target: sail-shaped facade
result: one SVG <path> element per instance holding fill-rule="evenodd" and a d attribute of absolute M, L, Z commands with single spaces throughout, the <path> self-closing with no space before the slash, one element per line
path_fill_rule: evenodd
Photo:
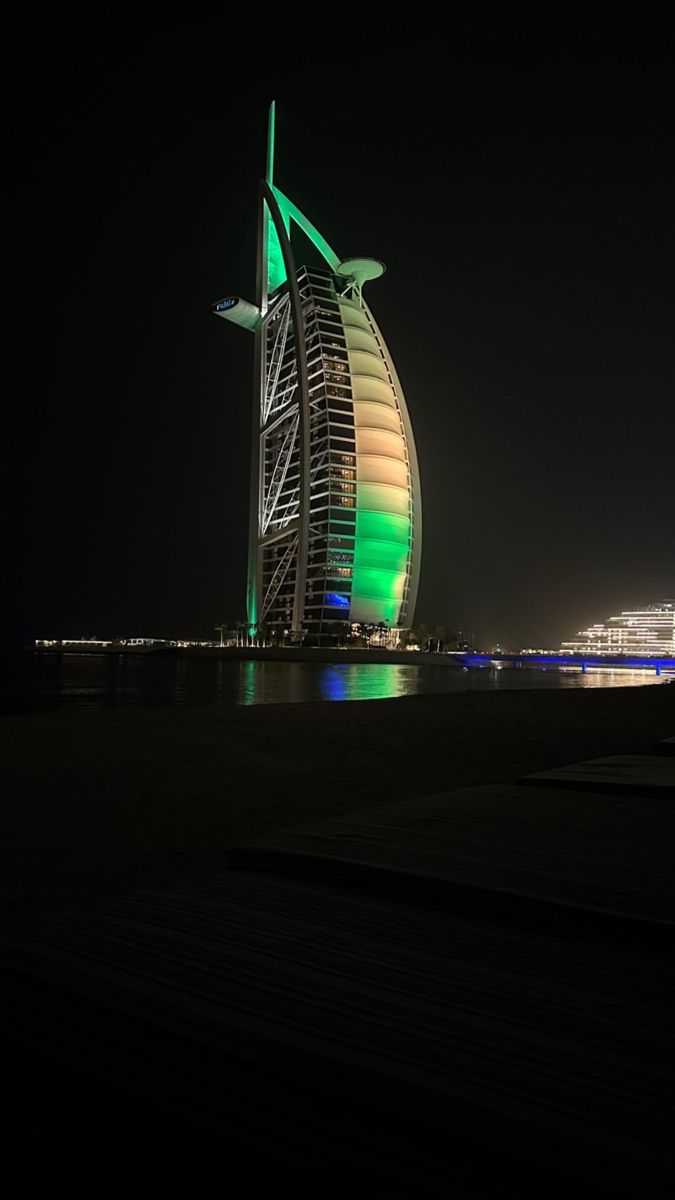
<path fill-rule="evenodd" d="M 317 229 L 274 184 L 274 110 L 271 106 L 266 178 L 260 186 L 257 304 L 231 296 L 213 306 L 215 313 L 254 332 L 255 372 L 248 594 L 248 619 L 252 630 L 264 625 L 281 626 L 296 635 L 334 631 L 338 623 L 373 623 L 392 627 L 412 624 L 418 584 L 421 546 L 421 504 L 419 474 L 413 434 L 403 393 L 387 345 L 363 296 L 364 284 L 384 273 L 382 264 L 370 258 L 339 259 Z M 298 226 L 317 250 L 323 265 L 296 265 L 291 239 L 292 225 Z"/>

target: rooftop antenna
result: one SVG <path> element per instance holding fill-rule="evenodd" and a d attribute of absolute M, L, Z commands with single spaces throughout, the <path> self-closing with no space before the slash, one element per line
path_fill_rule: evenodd
<path fill-rule="evenodd" d="M 275 138 L 275 100 L 270 102 L 268 117 L 267 156 L 266 179 L 267 182 L 271 187 L 273 184 Z"/>

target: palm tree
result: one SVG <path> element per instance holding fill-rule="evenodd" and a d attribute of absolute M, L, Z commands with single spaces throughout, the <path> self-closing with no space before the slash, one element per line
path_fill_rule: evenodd
<path fill-rule="evenodd" d="M 237 627 L 237 622 L 232 620 L 226 620 L 214 626 L 215 630 L 220 632 L 220 648 L 224 647 L 226 635 L 231 637 L 234 632 L 236 634 Z"/>
<path fill-rule="evenodd" d="M 420 647 L 421 650 L 427 650 L 433 633 L 431 627 L 424 623 L 422 623 L 411 630 L 411 640 Z"/>

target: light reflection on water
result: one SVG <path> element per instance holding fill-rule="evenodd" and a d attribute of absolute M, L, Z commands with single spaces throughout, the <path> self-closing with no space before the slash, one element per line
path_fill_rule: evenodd
<path fill-rule="evenodd" d="M 488 668 L 463 669 L 452 666 L 425 666 L 417 664 L 261 662 L 164 656 L 30 655 L 15 662 L 2 676 L 2 708 L 6 711 L 29 711 L 33 709 L 180 706 L 363 700 L 434 693 L 523 689 L 610 687 L 665 683 L 668 678 L 651 672 L 605 669 L 584 673 L 575 670 Z"/>
<path fill-rule="evenodd" d="M 241 703 L 268 703 L 276 701 L 278 689 L 285 684 L 270 668 L 280 667 L 286 673 L 292 665 L 305 673 L 288 682 L 290 686 L 286 700 L 320 699 L 326 701 L 366 700 L 445 692 L 546 688 L 627 686 L 658 682 L 657 677 L 643 672 L 624 672 L 612 671 L 589 673 L 552 670 L 526 670 L 483 668 L 465 670 L 440 666 L 427 667 L 401 664 L 293 664 L 249 663 L 249 667 L 264 668 L 251 677 L 246 699 L 242 696 Z"/>

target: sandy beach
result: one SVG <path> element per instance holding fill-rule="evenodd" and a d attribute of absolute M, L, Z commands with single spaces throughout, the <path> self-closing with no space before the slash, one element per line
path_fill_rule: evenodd
<path fill-rule="evenodd" d="M 286 826 L 361 809 L 384 801 L 425 796 L 472 784 L 513 781 L 528 772 L 600 755 L 644 752 L 675 730 L 675 686 L 668 685 L 591 690 L 452 694 L 363 702 L 127 711 L 63 712 L 5 717 L 0 726 L 3 783 L 2 919 L 17 917 L 72 904 L 84 904 L 212 866 L 226 848 L 264 828 Z"/>

